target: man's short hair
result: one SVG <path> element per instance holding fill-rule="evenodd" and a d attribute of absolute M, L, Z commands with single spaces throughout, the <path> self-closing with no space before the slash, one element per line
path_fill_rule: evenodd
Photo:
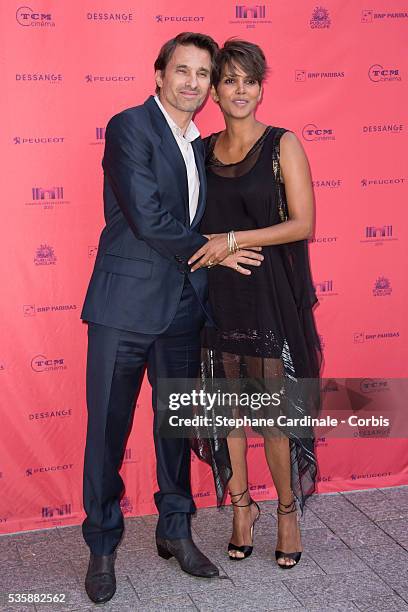
<path fill-rule="evenodd" d="M 178 44 L 183 46 L 192 45 L 209 52 L 211 58 L 212 74 L 216 54 L 218 51 L 218 44 L 209 36 L 204 34 L 191 32 L 183 32 L 166 42 L 161 48 L 157 58 L 154 64 L 154 71 L 160 70 L 164 74 L 166 68 Z M 156 86 L 156 93 L 160 93 L 160 87 Z"/>

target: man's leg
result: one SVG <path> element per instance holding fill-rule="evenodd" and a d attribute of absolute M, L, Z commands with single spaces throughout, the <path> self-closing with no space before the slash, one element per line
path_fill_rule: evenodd
<path fill-rule="evenodd" d="M 158 391 L 158 382 L 163 378 L 176 378 L 185 380 L 186 391 L 191 388 L 199 372 L 200 348 L 200 330 L 203 324 L 204 316 L 194 291 L 188 280 L 186 280 L 177 313 L 169 328 L 156 339 L 149 352 L 148 361 L 148 375 L 153 391 L 154 423 L 154 436 L 157 464 L 157 476 L 159 491 L 155 493 L 155 502 L 159 512 L 159 517 L 156 532 L 156 541 L 158 554 L 165 559 L 175 556 L 182 570 L 192 575 L 211 578 L 219 575 L 218 568 L 200 551 L 192 540 L 190 523 L 191 515 L 196 509 L 191 493 L 190 474 L 190 440 L 186 438 L 171 438 L 161 435 L 159 428 L 161 419 Z M 188 384 L 188 379 L 192 379 L 192 385 Z"/>
<path fill-rule="evenodd" d="M 136 397 L 139 391 L 149 346 L 154 337 L 130 332 L 126 332 L 100 325 L 89 324 L 88 334 L 87 389 L 88 423 L 84 468 L 84 507 L 87 515 L 82 527 L 84 539 L 94 555 L 110 555 L 115 549 L 123 533 L 123 516 L 120 506 L 120 498 L 125 487 L 119 472 L 132 419 Z"/>
<path fill-rule="evenodd" d="M 160 419 L 158 412 L 158 379 L 163 378 L 192 379 L 192 385 L 199 372 L 200 356 L 200 332 L 204 319 L 203 313 L 191 284 L 186 280 L 177 313 L 168 329 L 152 343 L 148 358 L 148 375 L 151 386 L 154 411 L 154 437 L 157 465 L 157 476 L 159 491 L 155 493 L 155 501 L 159 514 L 157 534 L 160 538 L 175 539 L 191 537 L 190 523 L 191 515 L 196 509 L 191 493 L 190 472 L 190 442 L 188 438 L 175 438 L 163 437 L 159 432 Z M 186 381 L 186 390 L 190 387 Z"/>

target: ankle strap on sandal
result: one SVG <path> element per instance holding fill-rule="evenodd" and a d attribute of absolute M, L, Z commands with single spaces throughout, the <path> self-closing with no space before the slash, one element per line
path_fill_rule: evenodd
<path fill-rule="evenodd" d="M 229 493 L 231 500 L 231 504 L 238 507 L 247 507 L 251 505 L 252 505 L 253 501 L 251 497 L 249 495 L 249 503 L 247 504 L 239 504 L 243 497 L 248 491 L 248 487 L 241 493 L 234 494 L 230 493 Z M 238 497 L 238 499 L 234 501 L 232 498 L 234 497 Z"/>
<path fill-rule="evenodd" d="M 279 501 L 279 497 L 278 502 L 277 513 L 282 514 L 288 514 L 296 511 L 296 505 L 294 497 L 291 502 L 288 504 L 283 504 L 283 503 Z M 279 506 L 283 506 L 285 508 L 292 508 L 289 510 L 283 510 L 279 508 Z"/>

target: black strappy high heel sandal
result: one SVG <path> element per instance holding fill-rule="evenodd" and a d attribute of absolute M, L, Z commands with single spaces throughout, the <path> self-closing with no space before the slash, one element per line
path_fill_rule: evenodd
<path fill-rule="evenodd" d="M 237 494 L 230 494 L 231 500 L 231 505 L 239 507 L 247 507 L 255 504 L 258 510 L 258 514 L 256 518 L 255 518 L 251 527 L 251 541 L 253 542 L 254 525 L 260 516 L 260 509 L 258 504 L 250 496 L 249 500 L 250 500 L 248 504 L 239 504 L 239 501 L 241 501 L 243 496 L 248 492 L 248 487 L 244 492 Z M 229 555 L 230 560 L 235 561 L 239 561 L 249 557 L 252 553 L 253 549 L 253 545 L 246 545 L 238 546 L 230 542 L 228 545 L 228 552 L 233 551 L 237 551 L 243 554 L 243 556 L 233 556 Z M 232 497 L 240 497 L 235 501 L 233 501 Z"/>
<path fill-rule="evenodd" d="M 293 552 L 287 553 L 280 550 L 275 550 L 275 557 L 277 562 L 279 558 L 288 557 L 292 559 L 296 562 L 290 565 L 276 563 L 282 569 L 290 569 L 296 565 L 297 565 L 300 560 L 302 552 Z M 277 513 L 282 514 L 289 514 L 296 511 L 296 504 L 294 498 L 291 503 L 286 505 L 282 503 L 278 500 Z M 289 510 L 283 510 L 278 507 L 282 506 L 285 508 L 292 508 Z"/>

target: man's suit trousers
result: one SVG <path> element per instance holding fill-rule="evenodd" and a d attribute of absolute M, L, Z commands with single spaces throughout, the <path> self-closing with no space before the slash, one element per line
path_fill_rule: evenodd
<path fill-rule="evenodd" d="M 120 506 L 120 499 L 124 491 L 124 484 L 119 472 L 145 368 L 151 385 L 154 415 L 153 434 L 156 454 L 158 490 L 155 494 L 155 503 L 159 513 L 157 535 L 162 538 L 175 539 L 191 537 L 190 519 L 196 508 L 192 497 L 190 483 L 190 439 L 162 437 L 158 432 L 157 403 L 157 381 L 161 378 L 195 378 L 199 372 L 200 349 L 200 332 L 205 316 L 192 286 L 186 278 L 179 306 L 174 318 L 165 332 L 159 335 L 152 335 L 120 330 L 88 322 L 87 392 L 88 422 L 84 469 L 84 507 L 87 515 L 82 527 L 84 539 L 94 554 L 99 555 L 111 554 L 121 539 L 124 527 L 123 515 Z"/>

